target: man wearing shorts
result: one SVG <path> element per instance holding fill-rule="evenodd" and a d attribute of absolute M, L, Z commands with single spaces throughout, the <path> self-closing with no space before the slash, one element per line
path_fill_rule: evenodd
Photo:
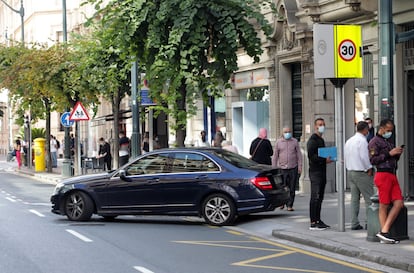
<path fill-rule="evenodd" d="M 404 206 L 402 194 L 396 174 L 397 163 L 403 151 L 403 147 L 394 147 L 394 144 L 389 141 L 390 138 L 394 129 L 394 125 L 391 119 L 383 119 L 380 123 L 377 135 L 370 141 L 368 146 L 371 164 L 376 166 L 376 173 L 374 178 L 374 182 L 378 189 L 379 201 L 379 221 L 381 229 L 376 235 L 381 241 L 381 243 L 398 243 L 399 241 L 390 237 L 389 231 L 400 211 Z M 392 204 L 392 208 L 388 211 L 390 204 Z"/>

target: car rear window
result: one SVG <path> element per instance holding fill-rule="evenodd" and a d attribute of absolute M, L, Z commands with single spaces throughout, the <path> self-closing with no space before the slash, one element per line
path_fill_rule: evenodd
<path fill-rule="evenodd" d="M 231 164 L 239 168 L 248 168 L 259 165 L 254 161 L 249 159 L 241 155 L 224 150 L 213 150 L 212 153 L 226 161 Z"/>

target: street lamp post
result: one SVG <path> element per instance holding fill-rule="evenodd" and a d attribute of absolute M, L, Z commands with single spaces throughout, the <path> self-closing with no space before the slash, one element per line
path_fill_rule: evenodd
<path fill-rule="evenodd" d="M 6 0 L 0 0 L 6 6 L 14 12 L 19 14 L 21 18 L 21 42 L 24 47 L 25 40 L 24 42 L 24 38 L 25 36 L 24 33 L 24 11 L 23 0 L 21 0 L 21 4 L 20 9 L 15 9 L 6 2 L 4 1 Z M 31 135 L 30 133 L 30 138 L 28 142 L 28 148 L 30 155 L 29 160 L 31 160 L 31 139 Z M 10 127 L 10 147 L 12 147 L 12 138 L 11 121 L 9 125 Z M 9 119 L 11 119 L 11 112 L 9 109 Z M 30 162 L 29 169 L 31 166 L 31 161 Z"/>
<path fill-rule="evenodd" d="M 20 9 L 15 9 L 6 2 L 4 1 L 6 0 L 0 0 L 2 2 L 10 9 L 14 12 L 19 14 L 21 18 L 21 41 L 24 46 L 24 13 L 23 0 L 21 0 L 21 4 Z"/>

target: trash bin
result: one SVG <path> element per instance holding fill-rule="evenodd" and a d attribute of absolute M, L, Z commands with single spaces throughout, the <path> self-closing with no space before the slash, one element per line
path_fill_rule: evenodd
<path fill-rule="evenodd" d="M 45 146 L 46 140 L 47 139 L 42 138 L 38 138 L 34 139 L 34 155 L 35 155 L 34 159 L 35 163 L 35 171 L 38 172 L 44 172 L 46 168 Z"/>
<path fill-rule="evenodd" d="M 367 215 L 367 241 L 378 242 L 380 241 L 376 235 L 380 230 L 380 226 L 378 214 L 379 212 L 379 200 L 378 195 L 375 195 L 370 198 L 372 202 L 368 210 Z M 407 209 L 405 206 L 400 210 L 399 214 L 392 225 L 389 231 L 391 237 L 401 241 L 401 240 L 405 240 L 409 239 L 408 231 Z M 388 211 L 392 208 L 392 205 L 389 206 Z"/>

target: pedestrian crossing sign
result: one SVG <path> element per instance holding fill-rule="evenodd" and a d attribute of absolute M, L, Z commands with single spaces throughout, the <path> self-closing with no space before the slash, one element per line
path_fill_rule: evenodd
<path fill-rule="evenodd" d="M 69 119 L 72 120 L 77 121 L 86 120 L 90 120 L 89 114 L 88 113 L 82 104 L 78 101 L 74 107 L 70 115 Z"/>

